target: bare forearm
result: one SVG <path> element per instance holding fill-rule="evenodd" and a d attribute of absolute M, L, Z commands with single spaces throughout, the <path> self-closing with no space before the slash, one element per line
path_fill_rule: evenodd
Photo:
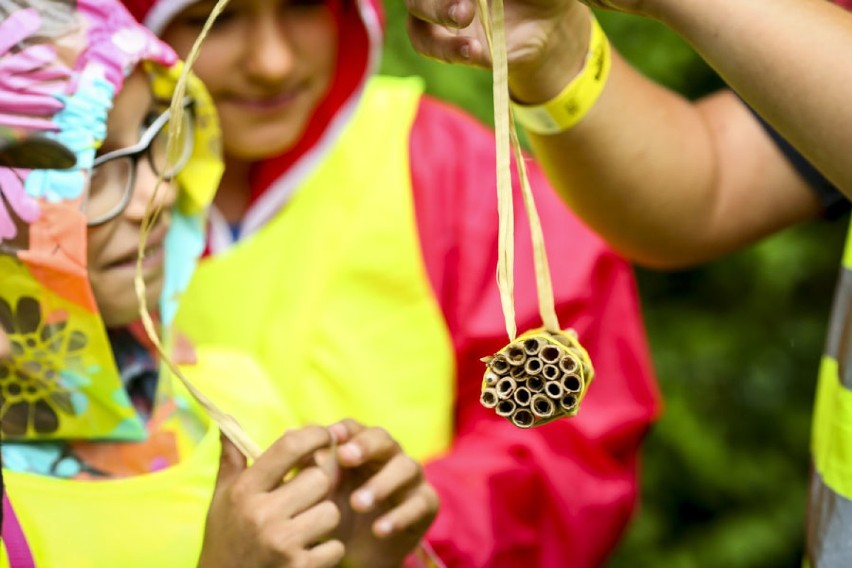
<path fill-rule="evenodd" d="M 698 245 L 692 241 L 708 231 L 696 230 L 696 224 L 708 222 L 705 212 L 711 204 L 714 177 L 710 139 L 700 115 L 688 102 L 640 77 L 618 57 L 614 62 L 610 80 L 601 98 L 586 118 L 572 130 L 555 136 L 529 135 L 537 157 L 553 183 L 573 210 L 618 249 L 634 260 L 651 265 L 690 263 Z M 681 150 L 675 158 L 675 148 Z"/>
<path fill-rule="evenodd" d="M 683 266 L 714 258 L 818 212 L 819 204 L 782 158 L 776 148 L 742 104 L 731 95 L 720 95 L 695 104 L 644 78 L 614 54 L 613 68 L 602 97 L 583 121 L 573 129 L 555 136 L 530 136 L 537 155 L 564 199 L 585 221 L 631 259 L 650 266 L 665 267 Z M 516 69 L 512 77 L 512 93 L 522 101 L 537 103 L 553 96 L 567 81 L 564 70 L 560 81 L 559 70 L 576 65 L 570 59 L 578 57 L 564 41 L 565 48 L 552 51 L 544 66 Z"/>
<path fill-rule="evenodd" d="M 847 195 L 852 195 L 852 168 L 848 159 L 852 143 L 852 69 L 847 62 L 852 49 L 852 15 L 824 0 L 718 0 L 712 3 L 701 0 L 662 0 L 657 2 L 657 17 L 687 39 L 736 91 Z"/>

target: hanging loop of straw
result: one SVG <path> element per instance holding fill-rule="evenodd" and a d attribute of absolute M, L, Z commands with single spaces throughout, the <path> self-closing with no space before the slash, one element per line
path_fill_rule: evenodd
<path fill-rule="evenodd" d="M 479 0 L 481 20 L 492 56 L 493 68 L 493 94 L 497 175 L 498 227 L 498 250 L 497 279 L 507 334 L 510 340 L 514 340 L 517 333 L 514 304 L 514 212 L 511 179 L 510 134 L 511 128 L 508 89 L 508 74 L 502 1 L 493 2 L 490 19 L 487 0 Z"/>
<path fill-rule="evenodd" d="M 492 0 L 490 11 L 486 0 L 478 0 L 481 21 L 492 59 L 496 149 L 497 155 L 497 182 L 499 225 L 498 244 L 498 284 L 507 332 L 510 340 L 514 340 L 516 335 L 514 300 L 514 228 L 510 157 L 510 146 L 517 165 L 524 203 L 530 226 L 540 316 L 545 329 L 553 334 L 561 332 L 555 309 L 551 277 L 544 244 L 543 232 L 526 171 L 525 163 L 509 105 L 508 68 L 503 0 Z"/>

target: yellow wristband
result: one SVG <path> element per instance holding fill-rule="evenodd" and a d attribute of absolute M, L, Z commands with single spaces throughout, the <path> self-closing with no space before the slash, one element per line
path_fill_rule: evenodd
<path fill-rule="evenodd" d="M 512 102 L 513 113 L 519 124 L 527 131 L 539 134 L 553 134 L 565 131 L 573 127 L 585 117 L 597 101 L 606 83 L 611 66 L 611 48 L 603 31 L 596 19 L 592 16 L 592 25 L 589 49 L 582 70 L 556 97 L 540 105 L 524 105 Z"/>

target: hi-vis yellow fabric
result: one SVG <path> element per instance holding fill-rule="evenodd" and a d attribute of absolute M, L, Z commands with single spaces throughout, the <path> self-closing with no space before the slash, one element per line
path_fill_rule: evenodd
<path fill-rule="evenodd" d="M 159 471 L 128 478 L 105 480 L 72 480 L 3 470 L 6 488 L 37 566 L 86 568 L 111 566 L 124 568 L 195 567 L 200 550 L 206 513 L 215 483 L 220 451 L 218 430 L 208 421 L 204 421 L 206 430 L 197 445 L 182 455 L 181 463 Z M 241 417 L 243 426 L 264 449 L 296 421 L 294 415 L 279 402 L 264 373 L 250 358 L 236 352 L 200 349 L 198 353 L 199 364 L 181 368 L 193 382 L 228 412 Z M 10 566 L 2 548 L 0 567 Z M 182 391 L 182 387 L 175 379 L 171 387 Z M 186 400 L 190 396 L 184 392 L 180 398 Z"/>
<path fill-rule="evenodd" d="M 249 352 L 261 362 L 282 399 L 294 409 L 300 422 L 329 423 L 348 416 L 387 428 L 414 457 L 423 458 L 438 454 L 449 446 L 452 432 L 454 357 L 448 331 L 431 289 L 421 255 L 413 207 L 409 159 L 409 134 L 423 85 L 416 79 L 376 78 L 369 81 L 362 104 L 330 154 L 304 182 L 288 205 L 265 228 L 221 254 L 202 260 L 184 297 L 177 317 L 177 327 L 199 345 L 227 344 Z M 372 157 L 377 148 L 383 148 L 382 169 L 365 170 L 363 163 L 380 163 Z M 396 401 L 406 409 L 403 413 L 389 401 Z M 251 282 L 243 278 L 248 273 L 255 275 Z"/>
<path fill-rule="evenodd" d="M 822 362 L 816 397 L 812 439 L 812 449 L 816 469 L 831 488 L 848 499 L 852 499 L 852 392 L 840 384 L 837 360 L 825 356 Z"/>
<path fill-rule="evenodd" d="M 846 567 L 852 564 L 852 441 L 852 233 L 847 239 L 841 273 L 835 296 L 826 346 L 820 369 L 813 420 L 812 449 L 814 468 L 811 482 L 808 517 L 808 556 L 806 565 L 816 568 Z"/>
<path fill-rule="evenodd" d="M 836 354 L 828 353 L 822 359 L 819 376 L 813 420 L 812 447 L 815 468 L 829 487 L 848 499 L 852 499 L 852 392 L 841 384 L 840 365 Z M 844 270 L 852 269 L 852 231 L 847 237 L 843 261 Z M 838 293 L 838 299 L 843 297 L 844 278 L 840 281 Z M 842 334 L 842 327 L 832 326 L 830 333 Z M 842 346 L 843 337 L 837 337 L 828 341 Z M 835 305 L 835 310 L 843 310 L 842 305 Z M 834 318 L 843 315 L 835 313 Z M 836 304 L 844 304 L 839 300 Z"/>

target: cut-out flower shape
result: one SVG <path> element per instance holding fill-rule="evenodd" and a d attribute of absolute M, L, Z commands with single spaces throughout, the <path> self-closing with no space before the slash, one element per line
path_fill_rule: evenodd
<path fill-rule="evenodd" d="M 89 340 L 81 331 L 68 329 L 67 317 L 62 312 L 54 312 L 43 318 L 41 306 L 35 298 L 24 296 L 19 299 L 14 311 L 6 300 L 0 298 L 0 324 L 9 336 L 12 357 L 0 363 L 0 418 L 3 435 L 18 437 L 33 433 L 37 435 L 52 434 L 59 429 L 62 415 L 76 416 L 75 393 L 62 378 L 67 373 L 84 374 L 83 351 Z"/>
<path fill-rule="evenodd" d="M 26 194 L 19 172 L 12 169 L 0 168 L 0 241 L 13 240 L 17 235 L 17 226 L 15 220 L 15 215 L 27 224 L 35 222 L 40 213 L 40 209 L 36 201 Z M 11 211 L 6 207 L 11 206 Z"/>
<path fill-rule="evenodd" d="M 37 44 L 20 48 L 21 44 L 39 31 L 42 21 L 39 12 L 33 8 L 16 10 L 0 23 L 0 91 L 0 124 L 11 127 L 18 127 L 29 131 L 36 130 L 43 131 L 57 130 L 51 118 L 63 105 L 57 98 L 67 86 L 67 81 L 70 77 L 70 71 L 59 59 L 53 45 Z"/>

